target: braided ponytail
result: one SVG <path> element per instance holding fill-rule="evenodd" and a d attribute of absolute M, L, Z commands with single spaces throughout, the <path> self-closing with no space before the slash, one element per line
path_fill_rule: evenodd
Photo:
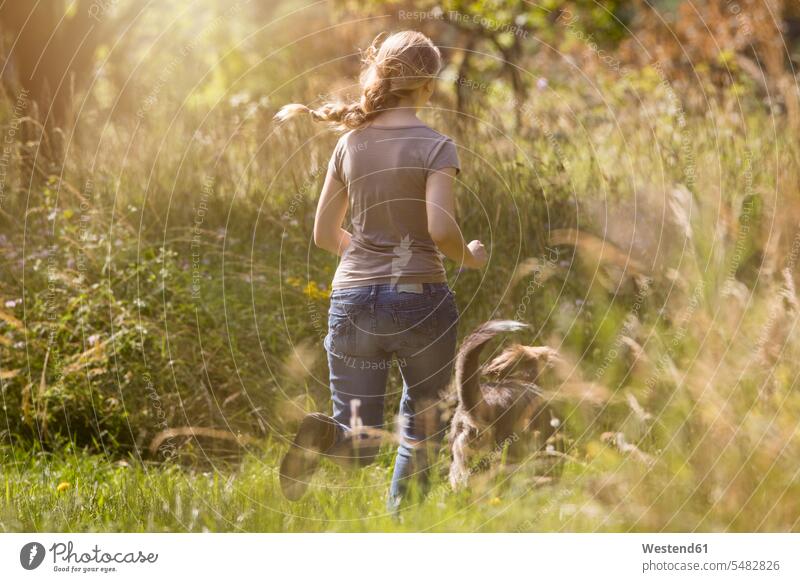
<path fill-rule="evenodd" d="M 416 31 L 403 31 L 389 36 L 380 44 L 380 34 L 362 54 L 363 67 L 360 77 L 362 93 L 360 100 L 349 103 L 340 101 L 326 103 L 316 109 L 300 104 L 289 104 L 282 107 L 273 118 L 277 122 L 283 122 L 303 114 L 308 115 L 315 121 L 327 122 L 339 130 L 357 129 L 365 125 L 381 112 L 396 107 L 402 98 L 407 97 L 437 75 L 441 67 L 441 53 L 428 37 Z"/>

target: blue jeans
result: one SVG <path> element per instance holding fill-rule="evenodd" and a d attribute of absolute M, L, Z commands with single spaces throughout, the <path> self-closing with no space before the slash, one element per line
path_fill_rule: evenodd
<path fill-rule="evenodd" d="M 324 341 L 328 356 L 334 420 L 340 425 L 340 441 L 347 438 L 351 430 L 351 401 L 359 399 L 358 415 L 364 426 L 379 428 L 384 425 L 384 400 L 389 369 L 396 365 L 401 373 L 404 385 L 400 404 L 400 419 L 402 426 L 389 497 L 389 506 L 396 509 L 406 491 L 410 480 L 416 477 L 423 489 L 427 486 L 427 476 L 431 461 L 445 430 L 441 412 L 442 395 L 449 385 L 456 348 L 458 313 L 453 293 L 446 283 L 426 283 L 415 285 L 394 285 L 384 284 L 334 290 L 331 296 L 328 333 Z"/>

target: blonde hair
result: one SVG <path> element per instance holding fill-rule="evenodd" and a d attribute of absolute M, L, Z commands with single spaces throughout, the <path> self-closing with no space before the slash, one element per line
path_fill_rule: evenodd
<path fill-rule="evenodd" d="M 362 54 L 363 66 L 360 77 L 362 93 L 358 101 L 347 103 L 341 101 L 325 103 L 315 110 L 301 104 L 289 104 L 282 107 L 274 117 L 275 121 L 282 122 L 302 114 L 310 115 L 313 120 L 327 122 L 340 130 L 357 129 L 368 123 L 379 113 L 397 106 L 401 99 L 408 97 L 438 75 L 442 62 L 440 51 L 426 35 L 415 31 L 403 31 L 388 36 L 380 44 L 380 34 Z"/>

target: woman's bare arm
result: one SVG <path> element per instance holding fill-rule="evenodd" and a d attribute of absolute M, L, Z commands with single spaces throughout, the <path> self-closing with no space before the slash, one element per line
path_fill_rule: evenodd
<path fill-rule="evenodd" d="M 350 245 L 351 234 L 342 228 L 348 205 L 348 197 L 345 185 L 336 178 L 329 169 L 322 189 L 316 212 L 314 226 L 314 242 L 320 248 L 340 256 L 344 253 L 345 249 Z"/>
<path fill-rule="evenodd" d="M 453 184 L 456 171 L 453 167 L 431 172 L 427 180 L 426 187 L 426 204 L 428 227 L 429 234 L 440 250 L 449 258 L 465 267 L 479 269 L 486 264 L 488 257 L 484 247 L 480 241 L 475 240 L 466 245 L 455 217 L 455 205 L 453 189 Z"/>

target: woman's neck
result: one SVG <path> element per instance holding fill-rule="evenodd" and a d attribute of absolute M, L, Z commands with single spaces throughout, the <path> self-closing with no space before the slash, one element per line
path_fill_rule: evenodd
<path fill-rule="evenodd" d="M 416 116 L 417 108 L 410 106 L 401 106 L 379 113 L 373 120 L 374 125 L 389 126 L 416 125 L 421 125 L 422 121 Z"/>

